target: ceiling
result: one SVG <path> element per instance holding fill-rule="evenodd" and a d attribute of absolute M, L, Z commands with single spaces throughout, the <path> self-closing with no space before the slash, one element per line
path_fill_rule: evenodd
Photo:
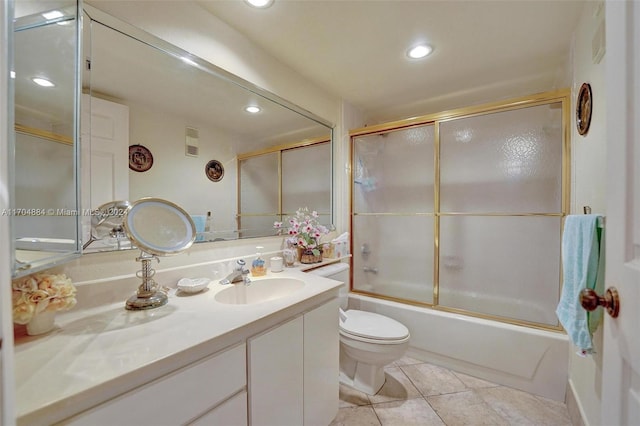
<path fill-rule="evenodd" d="M 278 0 L 268 9 L 256 9 L 239 0 L 199 0 L 200 5 L 239 31 L 271 55 L 334 95 L 361 109 L 369 124 L 431 113 L 459 107 L 570 86 L 570 44 L 585 1 L 561 0 L 462 1 L 400 0 L 369 1 L 343 0 Z M 406 48 L 420 41 L 426 41 L 434 47 L 433 55 L 420 60 L 408 60 L 405 55 Z"/>

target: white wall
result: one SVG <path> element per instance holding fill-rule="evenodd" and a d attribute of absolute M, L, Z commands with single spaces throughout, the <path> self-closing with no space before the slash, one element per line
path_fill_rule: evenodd
<path fill-rule="evenodd" d="M 243 35 L 194 2 L 186 1 L 123 1 L 89 0 L 85 2 L 122 20 L 155 35 L 244 79 L 324 118 L 335 124 L 338 119 L 339 100 L 275 59 L 254 44 Z"/>
<path fill-rule="evenodd" d="M 342 99 L 340 104 L 338 124 L 334 130 L 333 139 L 334 143 L 333 150 L 333 160 L 334 192 L 333 194 L 334 224 L 337 230 L 348 230 L 349 222 L 349 213 L 351 193 L 350 192 L 351 183 L 350 166 L 351 157 L 350 150 L 350 141 L 349 130 L 364 126 L 364 117 L 362 111 Z"/>
<path fill-rule="evenodd" d="M 235 218 L 237 202 L 236 155 L 233 136 L 203 123 L 186 122 L 180 117 L 149 106 L 130 103 L 129 107 L 130 115 L 130 143 L 143 145 L 151 150 L 154 158 L 154 163 L 151 169 L 143 173 L 129 170 L 129 192 L 131 200 L 152 196 L 163 198 L 174 202 L 193 215 L 204 215 L 211 210 L 216 231 L 237 229 Z M 185 156 L 185 137 L 186 127 L 198 128 L 199 138 L 199 157 Z M 218 182 L 211 182 L 204 173 L 207 162 L 214 159 L 221 162 L 225 170 L 224 178 Z"/>
<path fill-rule="evenodd" d="M 592 62 L 592 39 L 600 19 L 604 19 L 604 10 L 595 18 L 594 12 L 601 2 L 587 2 L 575 33 L 572 53 L 573 57 L 572 110 L 575 110 L 575 100 L 581 84 L 587 81 L 591 86 L 593 97 L 592 107 L 593 113 L 589 132 L 584 136 L 578 135 L 575 124 L 575 115 L 572 115 L 572 193 L 571 214 L 581 214 L 583 206 L 589 205 L 594 213 L 605 214 L 606 154 L 606 108 L 604 72 L 606 55 L 598 65 Z M 582 358 L 576 354 L 577 348 L 570 346 L 569 385 L 573 392 L 584 422 L 588 425 L 600 424 L 600 416 L 602 359 L 602 327 L 594 334 L 594 343 L 597 353 L 594 357 Z"/>

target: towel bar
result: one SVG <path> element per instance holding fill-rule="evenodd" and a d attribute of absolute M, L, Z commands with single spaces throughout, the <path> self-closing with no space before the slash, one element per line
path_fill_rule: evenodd
<path fill-rule="evenodd" d="M 598 217 L 597 226 L 600 228 L 604 228 L 605 226 L 605 217 L 601 216 L 602 217 Z M 586 216 L 586 214 L 590 214 L 593 212 L 592 211 L 591 207 L 587 205 L 588 206 L 583 206 L 583 212 Z"/>

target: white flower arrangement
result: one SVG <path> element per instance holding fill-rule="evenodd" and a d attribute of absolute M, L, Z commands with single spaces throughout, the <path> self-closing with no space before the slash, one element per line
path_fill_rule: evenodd
<path fill-rule="evenodd" d="M 319 214 L 315 211 L 309 212 L 308 207 L 297 209 L 295 216 L 287 218 L 289 226 L 287 230 L 288 235 L 287 242 L 288 242 L 304 249 L 309 249 L 313 251 L 314 256 L 319 256 L 321 247 L 319 240 L 321 236 L 326 234 L 330 231 L 318 222 Z M 275 222 L 273 227 L 277 230 L 278 235 L 282 235 L 283 227 L 283 222 Z"/>
<path fill-rule="evenodd" d="M 12 286 L 13 318 L 14 323 L 23 325 L 29 323 L 36 314 L 47 311 L 54 312 L 60 310 L 70 310 L 77 302 L 75 297 L 76 289 L 71 280 L 64 274 L 35 274 L 13 281 Z"/>

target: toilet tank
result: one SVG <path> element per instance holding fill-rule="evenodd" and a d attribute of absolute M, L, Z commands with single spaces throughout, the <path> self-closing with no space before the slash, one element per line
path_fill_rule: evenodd
<path fill-rule="evenodd" d="M 344 283 L 340 288 L 339 296 L 341 308 L 346 310 L 348 302 L 349 284 L 350 279 L 349 272 L 349 265 L 346 263 L 335 263 L 311 270 L 308 273 L 324 277 L 343 282 Z"/>

